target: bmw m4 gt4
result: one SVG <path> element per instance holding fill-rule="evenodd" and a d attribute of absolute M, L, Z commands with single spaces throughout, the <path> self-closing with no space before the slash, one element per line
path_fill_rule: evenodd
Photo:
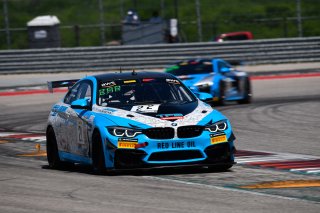
<path fill-rule="evenodd" d="M 234 137 L 230 122 L 225 116 L 202 101 L 183 84 L 179 79 L 168 73 L 147 72 L 127 72 L 123 73 L 112 73 L 85 77 L 80 80 L 71 80 L 48 82 L 49 89 L 60 87 L 70 87 L 64 98 L 53 106 L 50 113 L 46 130 L 47 144 L 47 157 L 50 168 L 58 168 L 67 162 L 92 165 L 95 171 L 101 172 L 105 171 L 125 169 L 176 166 L 202 166 L 224 170 L 229 169 L 234 163 Z"/>

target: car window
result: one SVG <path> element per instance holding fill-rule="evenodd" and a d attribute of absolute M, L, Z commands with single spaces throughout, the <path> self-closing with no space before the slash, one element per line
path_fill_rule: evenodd
<path fill-rule="evenodd" d="M 84 82 L 80 84 L 76 97 L 76 101 L 78 99 L 86 99 L 90 101 L 91 101 L 91 86 L 89 82 Z"/>
<path fill-rule="evenodd" d="M 87 99 L 91 104 L 92 97 L 91 99 L 92 94 L 92 90 L 91 85 L 89 82 L 85 81 L 86 82 L 81 82 L 77 84 L 69 91 L 64 100 L 64 103 L 69 104 L 70 104 L 74 101 L 80 99 Z"/>
<path fill-rule="evenodd" d="M 166 69 L 166 72 L 170 73 L 177 76 L 182 75 L 197 74 L 201 74 L 212 73 L 212 65 L 211 61 L 192 61 L 188 62 L 181 62 L 176 65 L 170 67 Z"/>
<path fill-rule="evenodd" d="M 227 64 L 221 61 L 218 61 L 218 68 L 219 72 L 222 68 L 231 68 L 230 65 Z"/>
<path fill-rule="evenodd" d="M 98 98 L 98 105 L 104 106 L 108 106 L 117 107 L 125 105 L 153 104 L 172 103 L 187 103 L 192 102 L 196 100 L 194 96 L 190 93 L 182 83 L 176 79 L 170 79 L 143 79 L 127 80 L 105 81 L 100 82 L 100 87 L 97 94 Z"/>
<path fill-rule="evenodd" d="M 64 99 L 64 103 L 69 104 L 76 99 L 76 95 L 78 91 L 78 89 L 80 85 L 79 83 L 77 84 L 75 84 L 68 92 Z"/>
<path fill-rule="evenodd" d="M 247 35 L 245 34 L 240 34 L 238 35 L 226 36 L 223 40 L 227 41 L 236 40 L 247 40 L 249 39 Z"/>

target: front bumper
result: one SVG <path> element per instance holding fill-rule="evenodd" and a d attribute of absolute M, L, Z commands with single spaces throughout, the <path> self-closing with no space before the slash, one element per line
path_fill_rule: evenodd
<path fill-rule="evenodd" d="M 231 147 L 229 143 L 220 143 L 222 144 L 212 145 L 208 146 L 204 151 L 206 156 L 203 156 L 200 151 L 196 150 L 175 150 L 155 152 L 150 155 L 146 161 L 145 159 L 147 155 L 145 151 L 137 149 L 119 149 L 115 150 L 114 161 L 114 168 L 117 169 L 147 168 L 177 167 L 188 166 L 212 166 L 227 165 L 231 165 L 235 164 L 234 159 L 234 146 Z"/>

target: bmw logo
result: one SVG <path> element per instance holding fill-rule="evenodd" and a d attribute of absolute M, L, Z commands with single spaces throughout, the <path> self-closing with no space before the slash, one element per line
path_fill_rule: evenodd
<path fill-rule="evenodd" d="M 174 126 L 177 126 L 177 123 L 173 123 L 170 125 Z"/>

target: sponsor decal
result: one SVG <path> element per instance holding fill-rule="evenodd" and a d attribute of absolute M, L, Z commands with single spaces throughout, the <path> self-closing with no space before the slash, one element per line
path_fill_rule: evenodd
<path fill-rule="evenodd" d="M 109 82 L 107 82 L 101 83 L 101 87 L 104 88 L 106 88 L 116 86 L 116 83 L 113 81 Z"/>
<path fill-rule="evenodd" d="M 192 77 L 188 75 L 179 75 L 181 76 L 176 76 L 181 80 L 187 80 L 192 79 Z"/>
<path fill-rule="evenodd" d="M 120 92 L 121 90 L 121 86 L 113 86 L 111 87 L 110 87 L 99 89 L 99 95 L 102 96 L 106 95 L 110 93 L 116 92 Z"/>
<path fill-rule="evenodd" d="M 129 83 L 136 83 L 136 80 L 126 80 L 122 82 L 126 84 Z"/>
<path fill-rule="evenodd" d="M 155 115 L 158 117 L 163 120 L 174 120 L 183 119 L 184 117 L 182 114 L 178 113 L 174 114 L 161 114 Z"/>
<path fill-rule="evenodd" d="M 158 111 L 158 107 L 159 109 L 160 104 L 151 104 L 149 105 L 137 105 L 132 107 L 131 110 L 131 111 L 139 113 L 157 113 Z"/>
<path fill-rule="evenodd" d="M 118 148 L 130 149 L 134 149 L 136 144 L 138 144 L 138 139 L 133 139 L 123 138 L 119 138 L 118 141 Z"/>
<path fill-rule="evenodd" d="M 163 142 L 157 143 L 157 148 L 160 149 L 170 149 L 168 148 L 179 149 L 192 148 L 196 147 L 196 145 L 195 141 L 179 141 L 177 142 L 170 142 L 172 143 L 167 142 Z"/>
<path fill-rule="evenodd" d="M 166 79 L 167 84 L 168 83 L 175 84 L 180 84 L 180 82 L 176 79 Z"/>
<path fill-rule="evenodd" d="M 156 80 L 152 78 L 145 78 L 147 79 L 143 79 L 142 82 L 150 82 Z"/>
<path fill-rule="evenodd" d="M 221 143 L 228 142 L 227 139 L 226 135 L 224 134 L 211 134 L 210 136 L 211 144 L 216 144 Z"/>

